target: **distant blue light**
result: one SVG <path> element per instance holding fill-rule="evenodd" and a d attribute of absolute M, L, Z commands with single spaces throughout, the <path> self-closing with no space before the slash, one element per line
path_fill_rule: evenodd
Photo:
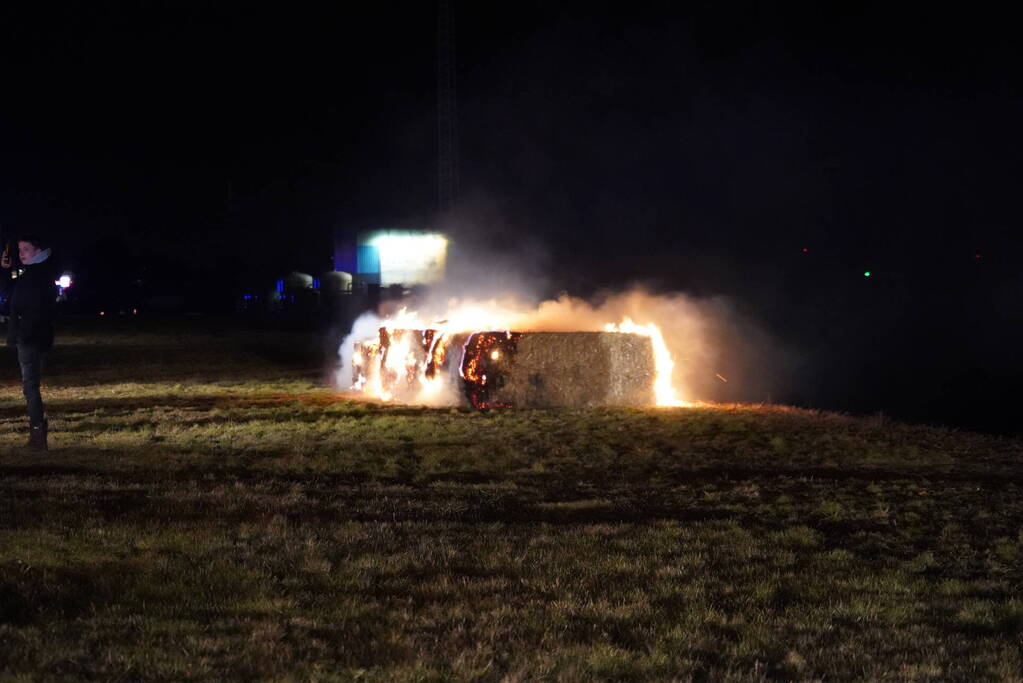
<path fill-rule="evenodd" d="M 276 290 L 279 294 L 284 292 L 284 281 L 283 279 L 279 279 L 276 283 Z"/>
<path fill-rule="evenodd" d="M 380 274 L 380 253 L 378 247 L 370 245 L 359 245 L 357 252 L 357 269 L 359 274 Z"/>
<path fill-rule="evenodd" d="M 314 278 L 312 283 L 314 289 L 320 289 L 320 279 L 318 278 Z"/>

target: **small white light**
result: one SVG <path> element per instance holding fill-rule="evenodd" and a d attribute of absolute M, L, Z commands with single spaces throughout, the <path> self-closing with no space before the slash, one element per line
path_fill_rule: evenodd
<path fill-rule="evenodd" d="M 500 353 L 498 350 L 494 350 L 490 355 L 492 360 L 498 360 L 500 357 Z"/>
<path fill-rule="evenodd" d="M 57 285 L 64 289 L 69 288 L 73 282 L 70 276 L 65 274 L 60 277 L 56 282 Z"/>

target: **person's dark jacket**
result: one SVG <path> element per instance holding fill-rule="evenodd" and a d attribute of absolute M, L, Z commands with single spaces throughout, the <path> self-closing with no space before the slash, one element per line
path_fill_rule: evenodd
<path fill-rule="evenodd" d="M 0 270 L 0 278 L 5 297 L 9 302 L 8 311 L 9 315 L 7 341 L 8 345 L 28 344 L 46 352 L 52 348 L 54 337 L 53 321 L 56 307 L 56 272 L 51 258 L 41 263 L 28 265 L 20 276 L 13 280 L 9 279 L 9 272 Z"/>

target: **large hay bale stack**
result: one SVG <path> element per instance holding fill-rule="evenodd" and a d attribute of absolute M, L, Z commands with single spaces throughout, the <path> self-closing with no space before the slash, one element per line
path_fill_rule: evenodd
<path fill-rule="evenodd" d="M 649 337 L 634 334 L 603 332 L 525 332 L 485 331 L 440 337 L 434 330 L 381 329 L 379 339 L 356 343 L 355 378 L 376 373 L 388 400 L 416 401 L 422 389 L 424 375 L 439 380 L 443 388 L 434 393 L 479 409 L 498 407 L 542 408 L 546 407 L 645 406 L 656 402 L 653 389 L 656 369 L 652 343 Z M 403 364 L 395 363 L 399 347 Z"/>

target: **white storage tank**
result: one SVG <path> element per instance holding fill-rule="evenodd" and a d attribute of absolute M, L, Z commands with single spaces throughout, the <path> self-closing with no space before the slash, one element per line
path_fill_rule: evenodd
<path fill-rule="evenodd" d="M 352 286 L 353 278 L 352 274 L 344 271 L 329 271 L 324 273 L 320 277 L 320 288 L 322 292 L 339 293 L 346 293 L 352 291 Z"/>

